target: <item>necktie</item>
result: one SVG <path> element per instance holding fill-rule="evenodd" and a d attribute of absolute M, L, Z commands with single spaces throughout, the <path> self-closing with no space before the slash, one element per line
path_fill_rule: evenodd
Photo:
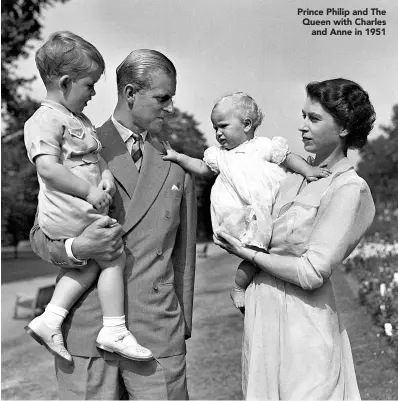
<path fill-rule="evenodd" d="M 134 143 L 131 151 L 131 155 L 133 160 L 136 165 L 139 171 L 142 163 L 142 149 L 141 151 L 142 144 L 142 140 L 141 135 L 138 135 L 137 139 L 136 137 L 136 142 Z"/>

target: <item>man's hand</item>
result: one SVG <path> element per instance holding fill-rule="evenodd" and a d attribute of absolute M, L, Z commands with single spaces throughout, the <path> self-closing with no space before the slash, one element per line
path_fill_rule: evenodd
<path fill-rule="evenodd" d="M 122 227 L 116 220 L 106 216 L 102 216 L 83 231 L 82 234 L 75 238 L 72 244 L 72 254 L 78 259 L 87 259 L 91 258 L 99 260 L 105 260 L 107 261 L 115 259 L 123 254 L 124 246 L 122 239 Z"/>
<path fill-rule="evenodd" d="M 101 188 L 93 186 L 90 186 L 89 192 L 86 198 L 86 201 L 90 203 L 99 213 L 103 213 L 105 209 L 109 206 L 112 200 L 112 199 L 111 195 Z"/>
<path fill-rule="evenodd" d="M 168 141 L 162 141 L 163 144 L 167 153 L 164 157 L 163 155 L 163 160 L 175 162 L 178 162 L 178 159 L 179 153 L 172 148 Z"/>

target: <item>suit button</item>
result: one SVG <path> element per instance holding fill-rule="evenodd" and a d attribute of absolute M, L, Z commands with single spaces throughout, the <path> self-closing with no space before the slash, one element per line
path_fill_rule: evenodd
<path fill-rule="evenodd" d="M 109 206 L 109 212 L 113 213 L 116 209 L 115 204 L 114 206 L 113 204 Z"/>
<path fill-rule="evenodd" d="M 170 219 L 169 218 L 171 217 L 171 215 L 170 211 L 166 211 L 166 218 Z"/>
<path fill-rule="evenodd" d="M 162 249 L 161 248 L 157 248 L 156 253 L 158 254 L 156 255 L 161 255 L 162 253 Z"/>

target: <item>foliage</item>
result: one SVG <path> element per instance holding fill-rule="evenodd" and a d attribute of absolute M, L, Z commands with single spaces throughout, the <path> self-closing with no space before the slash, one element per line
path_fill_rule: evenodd
<path fill-rule="evenodd" d="M 384 134 L 380 136 L 372 141 L 360 151 L 361 160 L 358 164 L 358 172 L 367 182 L 370 188 L 377 207 L 383 207 L 388 206 L 393 209 L 398 209 L 398 104 L 393 107 L 392 123 L 391 126 L 382 126 L 381 128 Z"/>
<path fill-rule="evenodd" d="M 360 284 L 359 292 L 358 296 L 361 303 L 366 306 L 375 323 L 379 329 L 380 333 L 387 337 L 391 346 L 395 352 L 396 363 L 398 360 L 398 239 L 391 239 L 385 240 L 385 234 L 376 232 L 372 235 L 365 238 L 344 263 L 345 268 L 347 272 L 351 272 L 358 280 Z M 384 226 L 388 232 L 392 232 L 388 227 L 398 226 L 398 210 L 394 213 L 389 213 L 384 215 L 388 217 L 384 222 Z"/>
<path fill-rule="evenodd" d="M 2 118 L 7 121 L 10 118 L 18 118 L 21 108 L 20 101 L 28 96 L 22 94 L 21 89 L 27 88 L 28 84 L 36 78 L 33 76 L 28 78 L 20 77 L 17 73 L 17 61 L 21 58 L 28 58 L 31 47 L 30 40 L 41 40 L 41 35 L 42 25 L 40 21 L 41 13 L 45 7 L 54 5 L 57 2 L 63 3 L 68 0 L 2 0 L 2 40 L 1 53 L 2 57 L 1 64 Z"/>

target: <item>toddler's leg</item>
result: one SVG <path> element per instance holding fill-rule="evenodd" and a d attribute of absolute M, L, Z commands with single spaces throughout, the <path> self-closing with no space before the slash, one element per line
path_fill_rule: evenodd
<path fill-rule="evenodd" d="M 98 335 L 96 342 L 97 347 L 108 351 L 117 353 L 129 359 L 143 361 L 154 359 L 151 351 L 139 345 L 136 339 L 130 332 L 126 326 L 124 308 L 124 280 L 123 276 L 126 260 L 126 256 L 124 252 L 123 255 L 114 261 L 97 261 L 102 269 L 98 281 L 98 290 L 103 316 L 103 327 Z"/>
<path fill-rule="evenodd" d="M 235 282 L 231 291 L 230 295 L 236 308 L 238 308 L 244 314 L 245 298 L 245 290 L 259 270 L 251 263 L 246 261 L 242 261 L 238 267 L 235 278 Z"/>
<path fill-rule="evenodd" d="M 61 358 L 67 362 L 72 363 L 72 357 L 64 346 L 61 330 L 61 326 L 70 309 L 85 291 L 94 283 L 99 272 L 99 267 L 94 261 L 90 261 L 86 266 L 81 269 L 71 269 L 65 270 L 63 275 L 58 282 L 53 295 L 43 314 L 33 319 L 25 329 L 33 338 L 48 349 L 53 354 Z"/>

